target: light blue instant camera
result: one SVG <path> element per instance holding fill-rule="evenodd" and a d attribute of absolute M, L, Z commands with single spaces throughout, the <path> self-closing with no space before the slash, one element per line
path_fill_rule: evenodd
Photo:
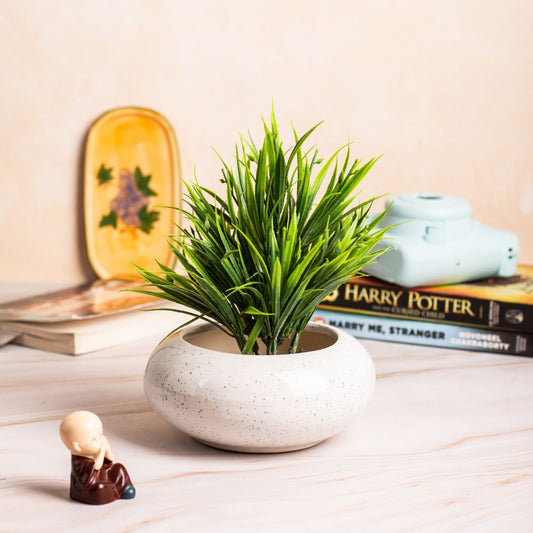
<path fill-rule="evenodd" d="M 383 227 L 394 224 L 375 249 L 391 248 L 365 268 L 365 272 L 389 282 L 408 287 L 418 286 L 451 284 L 493 276 L 509 277 L 515 273 L 519 246 L 518 238 L 514 234 L 491 227 L 471 219 L 471 204 L 463 199 L 447 195 L 424 193 L 400 194 L 388 200 L 389 210 L 378 226 Z"/>

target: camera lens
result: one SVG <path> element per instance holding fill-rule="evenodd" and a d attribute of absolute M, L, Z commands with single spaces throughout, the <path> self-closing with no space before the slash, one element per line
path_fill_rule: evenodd
<path fill-rule="evenodd" d="M 426 200 L 438 200 L 442 198 L 442 196 L 437 194 L 425 193 L 423 193 L 418 195 L 418 198 Z"/>

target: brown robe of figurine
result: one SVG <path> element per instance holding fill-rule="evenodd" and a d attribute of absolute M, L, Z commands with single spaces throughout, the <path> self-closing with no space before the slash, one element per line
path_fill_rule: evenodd
<path fill-rule="evenodd" d="M 70 495 L 71 499 L 87 504 L 96 505 L 107 504 L 123 497 L 124 490 L 127 485 L 131 485 L 131 480 L 124 466 L 119 463 L 114 463 L 106 458 L 100 470 L 96 470 L 94 460 L 82 456 L 72 455 L 72 467 L 71 472 Z"/>

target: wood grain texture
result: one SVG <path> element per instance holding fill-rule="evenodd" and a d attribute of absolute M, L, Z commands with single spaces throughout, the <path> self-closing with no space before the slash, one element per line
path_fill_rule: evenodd
<path fill-rule="evenodd" d="M 346 432 L 314 448 L 295 453 L 271 455 L 250 455 L 219 451 L 199 444 L 166 424 L 147 405 L 141 385 L 145 362 L 158 339 L 149 339 L 77 357 L 54 354 L 9 345 L 0 350 L 0 532 L 97 531 L 223 531 L 288 532 L 355 531 L 398 532 L 425 531 L 533 531 L 533 359 L 364 341 L 373 357 L 378 375 L 376 392 L 369 406 Z M 70 458 L 57 433 L 62 416 L 76 409 L 89 409 L 100 415 L 117 460 L 126 464 L 137 490 L 137 499 L 98 507 L 85 506 L 68 500 Z"/>

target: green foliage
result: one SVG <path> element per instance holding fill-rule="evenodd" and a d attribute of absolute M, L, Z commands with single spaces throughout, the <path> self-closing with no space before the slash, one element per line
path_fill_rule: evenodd
<path fill-rule="evenodd" d="M 235 169 L 223 161 L 222 178 L 227 193 L 222 197 L 197 183 L 187 184 L 186 209 L 182 210 L 191 228 L 179 227 L 178 233 L 168 237 L 169 245 L 185 269 L 186 277 L 161 264 L 159 273 L 137 267 L 151 289 L 143 291 L 189 307 L 194 320 L 201 318 L 213 323 L 235 338 L 243 354 L 258 353 L 261 340 L 268 354 L 275 354 L 283 340 L 290 339 L 290 353 L 296 352 L 300 335 L 319 302 L 356 274 L 380 253 L 371 251 L 387 230 L 376 228 L 383 215 L 369 221 L 368 214 L 374 198 L 357 203 L 356 189 L 376 160 L 361 165 L 358 159 L 351 162 L 349 146 L 343 147 L 322 164 L 317 150 L 304 151 L 303 145 L 318 125 L 300 137 L 294 130 L 294 147 L 284 152 L 280 141 L 275 117 L 273 112 L 270 127 L 264 122 L 265 136 L 261 147 L 257 148 L 252 139 L 242 138 L 236 148 Z M 343 159 L 338 156 L 344 149 L 346 153 Z M 313 172 L 320 164 L 320 168 L 313 179 Z M 325 190 L 320 196 L 321 185 Z"/>
<path fill-rule="evenodd" d="M 106 168 L 104 164 L 102 164 L 99 169 L 97 173 L 97 175 L 98 185 L 102 185 L 106 183 L 107 183 L 113 179 L 111 173 L 113 169 L 111 168 Z"/>
<path fill-rule="evenodd" d="M 148 211 L 146 206 L 143 206 L 140 210 L 138 214 L 140 222 L 141 223 L 139 227 L 140 230 L 148 234 L 152 231 L 154 223 L 159 220 L 159 212 L 155 210 Z"/>
<path fill-rule="evenodd" d="M 157 193 L 149 187 L 149 184 L 151 179 L 151 175 L 144 175 L 138 166 L 135 169 L 135 179 L 137 187 L 142 194 L 147 197 L 152 196 L 157 196 Z"/>
<path fill-rule="evenodd" d="M 117 215 L 115 211 L 111 210 L 109 214 L 105 215 L 103 215 L 101 221 L 100 219 L 99 227 L 111 226 L 116 229 L 117 227 Z"/>

